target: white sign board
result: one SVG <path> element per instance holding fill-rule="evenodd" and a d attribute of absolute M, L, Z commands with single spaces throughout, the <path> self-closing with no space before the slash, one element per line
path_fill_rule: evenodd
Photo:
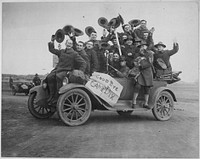
<path fill-rule="evenodd" d="M 110 76 L 106 74 L 97 72 L 94 72 L 90 78 L 90 79 L 86 84 L 85 86 L 90 89 L 93 93 L 97 95 L 108 103 L 112 106 L 117 103 L 118 100 L 122 91 L 123 87 L 122 85 L 113 78 Z"/>

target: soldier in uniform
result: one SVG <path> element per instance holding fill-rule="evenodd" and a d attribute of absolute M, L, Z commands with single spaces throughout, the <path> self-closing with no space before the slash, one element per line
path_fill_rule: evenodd
<path fill-rule="evenodd" d="M 133 39 L 130 35 L 125 41 L 125 43 L 124 48 L 122 45 L 122 55 L 124 55 L 126 59 L 127 63 L 127 66 L 131 69 L 133 66 L 132 62 L 135 57 L 136 47 L 134 47 L 133 43 Z"/>
<path fill-rule="evenodd" d="M 139 67 L 140 73 L 138 77 L 137 78 L 134 88 L 134 92 L 133 96 L 132 107 L 134 108 L 136 104 L 136 100 L 138 96 L 139 92 L 139 91 L 142 87 L 144 90 L 144 97 L 145 99 L 143 107 L 148 109 L 148 102 L 150 90 L 150 86 L 151 88 L 153 85 L 153 74 L 152 70 L 153 56 L 153 52 L 149 50 L 147 50 L 147 44 L 143 42 L 138 46 L 140 50 L 139 55 L 139 56 L 134 60 L 138 62 L 133 63 L 138 66 L 136 67 Z"/>
<path fill-rule="evenodd" d="M 90 65 L 90 74 L 91 76 L 93 72 L 98 71 L 99 67 L 97 54 L 93 47 L 94 47 L 94 45 L 92 41 L 88 41 L 87 43 L 86 41 L 86 46 L 85 51 L 88 56 Z"/>
<path fill-rule="evenodd" d="M 73 70 L 74 70 L 76 65 L 79 65 L 79 69 L 84 72 L 85 72 L 86 67 L 86 63 L 82 57 L 76 52 L 72 49 L 73 44 L 72 40 L 68 39 L 65 44 L 66 45 L 66 49 L 64 49 L 58 50 L 54 48 L 54 45 L 55 37 L 52 37 L 51 42 L 48 43 L 49 51 L 54 54 L 58 56 L 59 60 L 57 65 L 56 66 L 47 77 L 47 80 L 49 88 L 50 96 L 48 100 L 49 105 L 55 106 L 54 105 L 56 104 L 58 96 L 58 91 L 61 87 L 62 86 L 62 82 L 65 76 Z"/>
<path fill-rule="evenodd" d="M 33 77 L 33 82 L 35 86 L 36 86 L 40 85 L 41 81 L 41 80 L 36 72 L 34 79 Z"/>
<path fill-rule="evenodd" d="M 110 53 L 111 51 L 114 55 L 114 53 L 118 53 L 119 55 L 119 48 L 118 50 L 117 40 L 115 36 L 111 39 L 113 46 L 112 44 L 109 50 Z"/>
<path fill-rule="evenodd" d="M 147 27 L 147 21 L 145 20 L 141 20 L 140 22 L 140 26 L 134 30 L 134 31 L 138 38 L 142 39 L 143 37 L 143 31 L 148 30 Z"/>
<path fill-rule="evenodd" d="M 165 45 L 161 42 L 160 42 L 154 46 L 156 47 L 154 48 L 158 48 L 155 50 L 154 59 L 154 64 L 153 62 L 156 71 L 156 75 L 159 76 L 165 73 L 171 73 L 172 71 L 172 69 L 170 61 L 170 57 L 176 53 L 178 52 L 179 48 L 179 46 L 177 42 L 174 42 L 173 45 L 173 49 L 171 50 L 165 50 L 163 49 L 167 46 Z"/>
<path fill-rule="evenodd" d="M 76 50 L 79 54 L 85 61 L 87 65 L 87 66 L 84 73 L 87 75 L 90 75 L 90 65 L 89 58 L 87 54 L 84 49 L 85 46 L 83 45 L 85 45 L 84 42 L 80 41 L 77 43 Z M 76 67 L 79 68 L 79 66 Z"/>
<path fill-rule="evenodd" d="M 141 39 L 142 42 L 147 43 L 148 49 L 151 50 L 153 49 L 154 45 L 153 36 L 153 32 L 150 32 L 150 31 L 146 29 L 147 30 L 143 30 L 142 32 L 142 36 L 143 35 Z"/>
<path fill-rule="evenodd" d="M 129 71 L 130 70 L 128 66 L 127 68 L 125 57 L 123 56 L 121 56 L 119 61 L 120 65 L 119 71 L 117 71 L 118 78 L 119 77 L 121 78 L 128 77 Z"/>

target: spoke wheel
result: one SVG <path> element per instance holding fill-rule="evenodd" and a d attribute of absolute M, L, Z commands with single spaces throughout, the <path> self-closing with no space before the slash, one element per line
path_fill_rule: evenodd
<path fill-rule="evenodd" d="M 130 116 L 131 115 L 133 111 L 131 110 L 127 111 L 117 111 L 117 113 L 121 116 Z"/>
<path fill-rule="evenodd" d="M 174 104 L 172 96 L 168 92 L 164 91 L 162 92 L 161 92 L 156 100 L 154 108 L 152 110 L 153 114 L 156 119 L 161 121 L 165 121 L 170 119 L 173 113 L 174 108 Z"/>
<path fill-rule="evenodd" d="M 59 116 L 64 123 L 70 126 L 77 126 L 82 124 L 86 122 L 88 119 L 90 115 L 91 111 L 92 108 L 90 99 L 87 93 L 84 91 L 80 89 L 74 89 L 65 93 L 59 97 L 57 108 Z"/>
<path fill-rule="evenodd" d="M 45 119 L 50 117 L 56 112 L 54 111 L 53 111 L 48 107 L 45 105 L 37 105 L 36 102 L 36 92 L 35 92 L 31 94 L 30 95 L 28 101 L 28 108 L 31 114 L 35 117 L 41 119 Z"/>

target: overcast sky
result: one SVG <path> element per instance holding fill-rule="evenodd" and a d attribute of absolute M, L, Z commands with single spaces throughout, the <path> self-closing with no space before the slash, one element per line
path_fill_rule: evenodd
<path fill-rule="evenodd" d="M 99 17 L 104 17 L 109 20 L 115 17 L 120 13 L 124 19 L 126 24 L 127 22 L 133 19 L 146 19 L 148 23 L 147 26 L 149 29 L 153 26 L 155 30 L 153 38 L 155 44 L 161 41 L 167 46 L 166 49 L 172 49 L 173 39 L 177 39 L 180 47 L 179 52 L 175 55 L 171 57 L 171 63 L 174 70 L 180 70 L 184 72 L 181 75 L 182 80 L 188 82 L 192 82 L 198 79 L 199 40 L 198 19 L 198 3 L 194 1 L 177 2 L 173 1 L 150 1 L 114 2 L 109 1 L 103 2 L 81 2 L 34 2 L 2 3 L 2 73 L 11 74 L 36 74 L 34 73 L 44 74 L 48 72 L 52 69 L 52 55 L 48 50 L 47 43 L 50 41 L 51 35 L 55 33 L 57 29 L 63 28 L 65 25 L 70 24 L 84 31 L 86 26 L 93 26 L 96 30 L 98 34 L 98 40 L 101 37 L 103 28 L 99 26 L 97 21 Z M 85 41 L 89 39 L 86 34 L 76 39 Z M 121 33 L 121 27 L 116 30 Z"/>

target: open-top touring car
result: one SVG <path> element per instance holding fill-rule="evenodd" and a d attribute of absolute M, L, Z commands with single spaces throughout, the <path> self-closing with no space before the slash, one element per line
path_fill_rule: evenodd
<path fill-rule="evenodd" d="M 118 96 L 114 93 L 113 93 L 112 89 L 117 87 L 109 85 L 109 86 L 102 85 L 101 81 L 96 80 L 91 76 L 90 80 L 86 84 L 70 83 L 66 83 L 64 79 L 63 85 L 59 91 L 59 98 L 57 102 L 56 109 L 52 109 L 52 107 L 47 105 L 47 100 L 49 95 L 48 90 L 48 84 L 44 82 L 39 86 L 36 86 L 30 90 L 30 93 L 28 103 L 28 107 L 31 114 L 36 118 L 45 119 L 50 117 L 57 111 L 60 118 L 64 123 L 70 126 L 75 126 L 80 125 L 86 122 L 90 116 L 91 112 L 95 110 L 103 110 L 116 111 L 120 115 L 131 115 L 132 112 L 137 111 L 146 111 L 151 110 L 156 119 L 162 121 L 169 120 L 173 114 L 174 106 L 174 102 L 177 101 L 174 93 L 166 85 L 176 82 L 181 79 L 176 77 L 182 72 L 177 73 L 173 73 L 159 79 L 154 79 L 153 86 L 150 91 L 149 104 L 149 109 L 143 107 L 144 95 L 142 90 L 140 91 L 139 96 L 137 100 L 137 104 L 135 108 L 131 108 L 131 102 L 132 100 L 134 87 L 133 86 L 135 81 L 130 78 L 109 78 L 105 79 L 105 77 L 109 77 L 108 75 L 101 73 L 97 73 L 102 81 L 113 84 L 112 80 L 120 84 L 123 88 Z M 111 103 L 113 99 L 115 102 Z"/>

